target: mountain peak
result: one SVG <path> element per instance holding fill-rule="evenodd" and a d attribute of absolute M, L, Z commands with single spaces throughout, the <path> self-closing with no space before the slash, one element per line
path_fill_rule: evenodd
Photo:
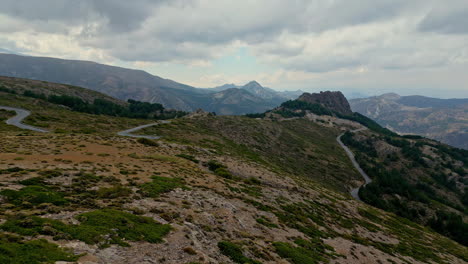
<path fill-rule="evenodd" d="M 258 82 L 254 80 L 252 81 L 251 81 L 245 85 L 244 84 L 244 88 L 263 88 L 263 86 L 258 83 Z"/>
<path fill-rule="evenodd" d="M 327 108 L 343 114 L 352 114 L 352 111 L 350 107 L 349 103 L 343 94 L 339 91 L 328 91 L 322 92 L 318 93 L 305 93 L 301 95 L 298 99 L 299 101 L 303 101 L 314 104 L 320 104 Z"/>

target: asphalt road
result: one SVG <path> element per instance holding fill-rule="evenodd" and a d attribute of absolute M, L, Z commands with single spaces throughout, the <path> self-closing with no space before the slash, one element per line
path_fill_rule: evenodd
<path fill-rule="evenodd" d="M 7 120 L 6 121 L 7 124 L 15 126 L 22 129 L 32 130 L 33 131 L 45 133 L 49 132 L 49 131 L 36 127 L 25 124 L 21 122 L 32 113 L 31 112 L 27 110 L 24 109 L 5 106 L 0 106 L 0 109 L 2 109 L 10 111 L 15 111 L 17 115 Z"/>
<path fill-rule="evenodd" d="M 141 129 L 157 125 L 170 123 L 170 121 L 163 120 L 157 123 L 154 123 L 143 125 L 133 128 L 123 131 L 116 133 L 120 136 L 124 136 L 136 138 L 158 139 L 162 137 L 160 136 L 142 135 L 138 135 L 132 134 L 132 133 Z"/>
<path fill-rule="evenodd" d="M 358 171 L 361 174 L 365 181 L 365 183 L 359 187 L 352 189 L 350 192 L 353 198 L 357 200 L 362 201 L 361 200 L 358 193 L 359 193 L 359 189 L 368 184 L 372 182 L 372 181 L 368 175 L 364 172 L 356 160 L 353 152 L 345 145 L 342 143 L 341 138 L 344 134 L 345 133 L 341 133 L 336 139 L 340 146 L 344 149 L 351 161 L 353 165 Z M 354 130 L 350 131 L 354 133 L 358 132 L 368 129 L 364 127 L 359 129 Z"/>

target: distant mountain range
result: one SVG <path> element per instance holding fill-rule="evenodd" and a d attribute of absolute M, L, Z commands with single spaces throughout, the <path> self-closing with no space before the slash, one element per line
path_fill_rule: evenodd
<path fill-rule="evenodd" d="M 241 86 L 234 84 L 224 84 L 224 85 L 209 89 L 207 90 L 214 91 L 221 91 L 233 88 L 243 89 L 260 98 L 268 100 L 275 100 L 279 98 L 284 101 L 284 99 L 295 99 L 305 92 L 301 90 L 291 91 L 277 91 L 273 89 L 266 87 L 261 86 L 258 82 L 252 81 L 247 84 L 243 86 Z"/>
<path fill-rule="evenodd" d="M 79 86 L 98 91 L 122 100 L 132 99 L 154 103 L 161 103 L 167 108 L 188 111 L 192 111 L 199 108 L 219 114 L 242 114 L 254 112 L 262 112 L 272 108 L 289 99 L 294 99 L 300 95 L 302 91 L 288 92 L 278 92 L 272 89 L 263 87 L 258 83 L 253 81 L 243 86 L 230 84 L 211 89 L 197 88 L 153 75 L 141 70 L 136 70 L 106 65 L 88 61 L 69 60 L 41 57 L 24 56 L 9 54 L 0 54 L 0 75 L 13 77 L 33 79 Z"/>
<path fill-rule="evenodd" d="M 357 99 L 353 99 L 349 101 L 353 111 L 358 112 L 375 120 L 382 125 L 396 132 L 406 134 L 417 134 L 432 138 L 453 146 L 461 148 L 468 149 L 468 99 L 442 99 L 419 96 L 402 96 L 392 93 L 379 96 Z"/>

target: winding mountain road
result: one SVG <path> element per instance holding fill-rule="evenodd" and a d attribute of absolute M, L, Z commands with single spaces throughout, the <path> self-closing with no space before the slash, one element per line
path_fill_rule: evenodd
<path fill-rule="evenodd" d="M 341 137 L 346 133 L 341 133 L 336 139 L 340 146 L 344 149 L 351 161 L 353 165 L 358 171 L 361 174 L 365 181 L 365 183 L 359 187 L 355 188 L 350 191 L 351 196 L 357 200 L 361 201 L 361 200 L 358 193 L 359 193 L 359 189 L 368 184 L 372 182 L 372 181 L 368 175 L 364 172 L 356 160 L 354 154 L 341 140 Z M 358 129 L 350 131 L 354 133 L 368 129 L 365 127 Z"/>
<path fill-rule="evenodd" d="M 6 122 L 7 124 L 15 126 L 19 128 L 39 132 L 46 133 L 50 131 L 22 123 L 23 120 L 31 114 L 31 112 L 27 110 L 19 108 L 4 106 L 0 106 L 0 108 L 8 111 L 12 111 L 16 112 L 16 116 L 9 118 Z M 372 182 L 369 176 L 365 173 L 357 162 L 353 153 L 341 140 L 341 137 L 345 134 L 343 133 L 336 138 L 336 140 L 342 148 L 343 148 L 350 159 L 353 165 L 363 177 L 365 181 L 365 183 L 359 187 L 352 189 L 350 193 L 354 199 L 361 201 L 359 197 L 359 189 L 364 186 Z M 162 124 L 170 123 L 170 121 L 163 120 L 159 122 L 143 125 L 116 133 L 120 136 L 123 136 L 137 138 L 158 139 L 162 136 L 140 135 L 136 135 L 132 133 L 141 129 Z M 359 129 L 354 130 L 350 131 L 354 133 L 368 129 L 364 127 Z"/>
<path fill-rule="evenodd" d="M 6 124 L 15 126 L 19 128 L 39 132 L 46 133 L 50 131 L 43 129 L 22 123 L 23 120 L 31 114 L 31 112 L 25 109 L 6 106 L 0 106 L 0 109 L 17 112 L 15 116 L 6 120 Z M 123 131 L 117 133 L 118 135 L 136 138 L 158 139 L 162 136 L 139 135 L 132 134 L 132 133 L 141 129 L 157 125 L 170 123 L 170 121 L 163 120 L 159 122 L 143 125 Z"/>
<path fill-rule="evenodd" d="M 49 132 L 49 131 L 36 127 L 22 123 L 23 120 L 31 114 L 31 112 L 27 110 L 24 109 L 5 106 L 0 106 L 0 110 L 1 109 L 9 111 L 15 111 L 17 115 L 5 121 L 8 125 L 12 125 L 22 129 L 32 130 L 33 131 L 45 133 Z"/>
<path fill-rule="evenodd" d="M 163 120 L 157 123 L 154 123 L 143 125 L 137 127 L 122 131 L 117 133 L 119 136 L 123 136 L 137 138 L 156 139 L 158 139 L 162 137 L 160 136 L 140 135 L 131 134 L 134 132 L 145 128 L 162 124 L 166 124 L 171 122 L 169 121 Z"/>

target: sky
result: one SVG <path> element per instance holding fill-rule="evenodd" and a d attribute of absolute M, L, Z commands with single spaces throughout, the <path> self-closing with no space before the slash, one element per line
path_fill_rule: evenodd
<path fill-rule="evenodd" d="M 347 94 L 379 95 L 390 91 L 405 95 L 415 94 L 445 98 L 452 97 L 468 97 L 468 0 L 290 0 L 109 0 L 2 0 L 0 11 L 0 50 L 28 55 L 97 61 L 101 63 L 144 70 L 149 73 L 197 87 L 213 87 L 228 83 L 243 84 L 253 80 L 277 90 L 302 90 L 312 92 L 324 90 L 340 90 Z"/>

